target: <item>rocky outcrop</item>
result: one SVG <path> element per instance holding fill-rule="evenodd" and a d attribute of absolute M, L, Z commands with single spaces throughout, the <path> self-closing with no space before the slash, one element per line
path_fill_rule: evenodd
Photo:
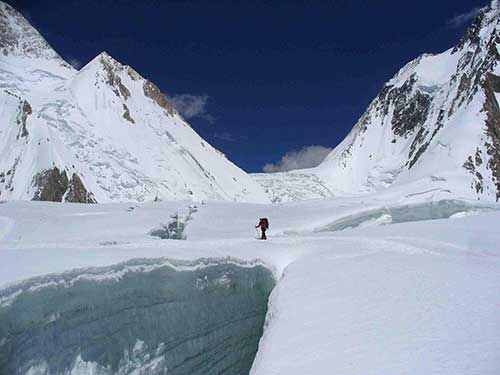
<path fill-rule="evenodd" d="M 486 143 L 486 147 L 488 156 L 487 167 L 490 170 L 495 182 L 497 190 L 496 195 L 497 202 L 500 198 L 500 108 L 496 99 L 495 93 L 500 93 L 500 77 L 492 74 L 488 74 L 484 83 L 485 97 L 486 97 L 483 109 L 487 113 L 486 126 L 486 133 L 489 139 Z"/>
<path fill-rule="evenodd" d="M 16 124 L 20 127 L 19 132 L 16 138 L 18 140 L 29 135 L 26 125 L 27 120 L 28 116 L 32 114 L 33 112 L 32 108 L 29 102 L 20 96 L 15 94 L 8 90 L 3 89 L 3 93 L 4 93 L 16 99 L 19 103 L 16 116 Z"/>
<path fill-rule="evenodd" d="M 28 101 L 24 100 L 20 102 L 19 109 L 17 120 L 17 123 L 20 127 L 20 132 L 17 137 L 17 139 L 21 138 L 26 137 L 29 135 L 26 125 L 26 123 L 28 116 L 32 114 L 32 110 L 31 106 Z"/>
<path fill-rule="evenodd" d="M 19 157 L 14 160 L 12 167 L 5 172 L 4 171 L 0 171 L 0 196 L 2 192 L 2 190 L 11 192 L 14 191 L 14 183 L 13 185 L 14 178 L 20 161 Z"/>
<path fill-rule="evenodd" d="M 474 18 L 474 19 L 471 25 L 467 30 L 453 50 L 453 53 L 459 52 L 467 44 L 477 44 L 480 40 L 479 35 L 482 25 L 484 18 L 484 13 L 482 12 Z"/>
<path fill-rule="evenodd" d="M 33 184 L 37 189 L 32 200 L 43 201 L 61 202 L 64 195 L 68 187 L 68 180 L 66 171 L 60 171 L 56 166 L 54 168 L 44 171 L 38 173 L 34 178 Z"/>
<path fill-rule="evenodd" d="M 144 94 L 145 95 L 150 98 L 154 101 L 161 107 L 165 109 L 170 115 L 176 114 L 177 112 L 173 106 L 166 98 L 166 97 L 155 84 L 146 79 L 143 86 Z"/>
<path fill-rule="evenodd" d="M 33 186 L 37 189 L 32 200 L 39 201 L 65 202 L 86 203 L 97 203 L 92 193 L 87 191 L 81 180 L 77 174 L 73 173 L 71 180 L 68 180 L 67 174 L 65 170 L 61 171 L 56 167 L 39 173 L 34 177 Z"/>
<path fill-rule="evenodd" d="M 92 193 L 87 191 L 79 176 L 74 172 L 71 179 L 69 182 L 68 189 L 65 198 L 65 202 L 82 203 L 98 203 Z"/>
<path fill-rule="evenodd" d="M 476 193 L 484 193 L 484 178 L 481 173 L 477 170 L 483 163 L 481 156 L 481 150 L 478 148 L 476 151 L 475 157 L 469 156 L 465 163 L 464 162 L 463 167 L 473 175 L 473 180 L 471 184 L 471 188 L 475 189 Z"/>
<path fill-rule="evenodd" d="M 395 87 L 391 85 L 387 85 L 379 95 L 377 109 L 380 116 L 385 117 L 390 115 L 392 110 L 391 122 L 393 133 L 397 136 L 406 137 L 423 126 L 427 118 L 432 99 L 432 96 L 422 91 L 416 87 L 417 78 L 414 76 L 400 87 Z"/>
<path fill-rule="evenodd" d="M 123 104 L 124 113 L 123 114 L 123 118 L 132 123 L 133 124 L 135 124 L 135 122 L 133 118 L 131 117 L 129 108 L 128 107 L 126 104 Z"/>
<path fill-rule="evenodd" d="M 495 19 L 491 20 L 486 19 L 487 12 L 478 15 L 458 46 L 462 46 L 467 43 L 474 47 L 474 53 L 470 52 L 465 54 L 463 59 L 459 63 L 458 69 L 469 71 L 468 75 L 463 73 L 454 103 L 461 97 L 460 104 L 466 101 L 470 102 L 475 94 L 482 89 L 485 99 L 482 110 L 486 115 L 485 127 L 486 138 L 484 145 L 487 153 L 478 159 L 479 148 L 474 158 L 471 154 L 462 166 L 473 175 L 472 187 L 479 193 L 484 193 L 484 176 L 477 169 L 481 164 L 484 157 L 487 169 L 496 187 L 496 200 L 500 200 L 500 109 L 496 95 L 500 92 L 500 77 L 492 73 L 500 60 L 500 54 L 498 50 L 500 43 L 500 36 L 494 31 L 485 42 L 480 39 L 480 31 L 491 22 L 499 22 Z M 480 54 L 485 56 L 481 59 L 477 59 Z"/>
<path fill-rule="evenodd" d="M 126 101 L 130 96 L 130 92 L 127 88 L 123 83 L 120 76 L 114 71 L 118 68 L 122 69 L 121 65 L 114 64 L 114 60 L 110 56 L 103 52 L 100 59 L 102 66 L 103 66 L 107 76 L 107 81 L 106 83 L 110 86 L 114 88 L 114 93 L 119 97 L 121 96 Z"/>

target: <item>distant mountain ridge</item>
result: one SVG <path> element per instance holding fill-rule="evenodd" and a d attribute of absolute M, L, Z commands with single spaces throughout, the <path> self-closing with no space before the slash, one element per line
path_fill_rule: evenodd
<path fill-rule="evenodd" d="M 268 199 L 260 185 L 199 136 L 168 101 L 158 87 L 128 66 L 122 64 L 103 52 L 78 71 L 73 68 L 60 57 L 37 31 L 19 13 L 6 3 L 0 2 L 0 134 L 0 200 L 42 200 L 91 203 L 96 202 L 166 200 L 223 200 L 268 203 Z"/>
<path fill-rule="evenodd" d="M 65 62 L 21 15 L 7 4 L 0 2 L 0 168 L 0 200 L 25 199 L 78 202 L 146 201 L 155 199 L 174 200 L 225 200 L 264 203 L 326 198 L 338 195 L 357 195 L 380 191 L 389 187 L 410 186 L 419 191 L 438 190 L 465 197 L 491 201 L 500 199 L 500 53 L 500 3 L 494 0 L 477 17 L 456 46 L 440 54 L 425 54 L 410 62 L 388 81 L 346 138 L 332 151 L 321 165 L 315 168 L 285 173 L 248 175 L 229 161 L 195 132 L 154 84 L 130 67 L 120 63 L 104 52 L 78 71 Z"/>
<path fill-rule="evenodd" d="M 491 201 L 500 199 L 500 67 L 498 63 L 500 59 L 500 5 L 498 0 L 494 0 L 488 7 L 482 10 L 456 46 L 438 55 L 425 54 L 407 64 L 386 84 L 348 135 L 327 157 L 323 163 L 316 168 L 291 172 L 312 176 L 331 190 L 332 195 L 361 194 L 379 191 L 389 187 L 412 185 L 423 191 L 437 189 L 461 196 Z M 266 176 L 265 183 L 272 201 L 282 201 L 281 194 L 285 190 L 295 191 L 298 198 L 294 199 L 291 193 L 284 200 L 299 200 L 303 193 L 294 182 L 292 187 L 280 174 L 275 176 Z M 310 186 L 304 183 L 304 189 L 310 192 Z"/>

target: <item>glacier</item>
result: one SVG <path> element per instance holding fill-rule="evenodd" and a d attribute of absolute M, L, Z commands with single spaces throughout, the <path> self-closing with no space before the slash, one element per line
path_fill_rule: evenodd
<path fill-rule="evenodd" d="M 180 327 L 183 332 L 213 322 L 204 306 L 212 300 L 216 319 L 226 319 L 238 300 L 240 317 L 250 317 L 252 311 L 260 310 L 259 322 L 249 334 L 254 342 L 244 370 L 252 375 L 323 373 L 354 375 L 367 373 L 495 375 L 499 369 L 500 287 L 498 225 L 500 205 L 459 199 L 441 191 L 423 191 L 419 195 L 389 188 L 385 193 L 363 198 L 340 198 L 272 205 L 214 202 L 200 205 L 185 229 L 186 241 L 160 240 L 147 233 L 175 212 L 186 213 L 184 202 L 164 202 L 137 204 L 105 204 L 94 205 L 23 201 L 0 203 L 0 222 L 6 226 L 0 230 L 0 349 L 2 366 L 13 366 L 14 357 L 22 371 L 45 375 L 53 369 L 63 374 L 154 374 L 168 366 L 166 347 L 171 342 L 150 332 L 138 333 L 140 326 L 129 325 L 117 349 L 103 359 L 90 351 L 91 347 L 69 347 L 66 358 L 43 358 L 53 345 L 45 345 L 41 356 L 39 342 L 28 345 L 8 340 L 4 332 L 14 326 L 19 336 L 32 329 L 39 340 L 59 323 L 78 324 L 77 318 L 65 322 L 64 312 L 80 300 L 75 291 L 86 293 L 93 309 L 82 309 L 80 316 L 100 315 L 88 328 L 102 331 L 94 341 L 110 337 L 109 329 L 117 328 L 132 312 L 143 318 L 152 297 L 156 298 L 176 283 L 156 282 L 168 275 L 183 281 L 182 287 L 170 295 L 174 299 L 186 295 L 185 288 L 193 292 L 183 313 L 190 325 Z M 359 225 L 349 230 L 315 232 L 316 229 L 363 212 L 405 206 L 410 216 L 413 207 L 434 205 L 434 217 L 445 211 L 449 219 L 431 220 L 419 214 L 417 220 L 387 225 Z M 254 220 L 265 213 L 271 221 L 268 241 L 255 240 Z M 226 282 L 245 279 L 266 285 L 263 293 L 239 282 L 236 296 Z M 75 327 L 71 340 L 93 337 Z M 120 310 L 108 316 L 109 324 L 100 319 L 105 309 Z M 243 330 L 241 326 L 231 331 L 243 341 Z M 10 367 L 0 367 L 0 373 L 14 374 Z M 259 305 L 249 303 L 248 297 L 259 300 Z M 16 351 L 7 351 L 6 345 L 15 346 Z"/>
<path fill-rule="evenodd" d="M 190 262 L 160 259 L 132 260 L 116 266 L 80 270 L 62 274 L 45 276 L 29 280 L 0 292 L 0 374 L 46 375 L 87 374 L 103 375 L 148 374 L 248 374 L 254 358 L 263 329 L 268 297 L 275 283 L 273 274 L 261 265 L 213 259 Z"/>
<path fill-rule="evenodd" d="M 500 78 L 498 44 L 500 2 L 495 0 L 485 8 L 456 47 L 438 55 L 424 55 L 411 62 L 389 81 L 345 140 L 316 169 L 248 176 L 198 136 L 153 84 L 104 52 L 78 71 L 67 65 L 23 17 L 0 0 L 0 28 L 7 30 L 0 38 L 0 193 L 0 248 L 0 375 L 113 375 L 204 374 L 295 375 L 314 374 L 497 375 L 500 367 L 500 244 L 498 240 L 499 204 L 499 170 Z M 256 241 L 254 226 L 263 215 L 271 220 L 268 241 Z M 197 213 L 188 221 L 185 201 L 201 201 Z M 32 199 L 101 203 L 94 205 L 24 201 Z"/>

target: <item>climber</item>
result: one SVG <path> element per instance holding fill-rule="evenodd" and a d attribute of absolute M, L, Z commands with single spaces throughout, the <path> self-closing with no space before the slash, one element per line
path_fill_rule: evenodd
<path fill-rule="evenodd" d="M 269 227 L 269 222 L 267 218 L 260 218 L 259 224 L 254 227 L 256 228 L 260 227 L 262 232 L 261 238 L 259 239 L 263 240 L 267 240 L 266 234 L 265 233 L 266 231 Z"/>

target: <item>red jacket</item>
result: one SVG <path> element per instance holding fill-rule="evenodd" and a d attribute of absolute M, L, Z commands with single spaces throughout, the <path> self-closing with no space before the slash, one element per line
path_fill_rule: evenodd
<path fill-rule="evenodd" d="M 261 227 L 262 230 L 267 230 L 269 227 L 268 219 L 266 218 L 261 218 L 258 225 L 257 224 L 256 228 Z"/>

